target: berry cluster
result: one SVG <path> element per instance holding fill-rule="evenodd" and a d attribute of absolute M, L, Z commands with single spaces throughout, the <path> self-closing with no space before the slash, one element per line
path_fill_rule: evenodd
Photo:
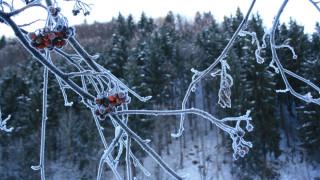
<path fill-rule="evenodd" d="M 81 12 L 82 12 L 84 16 L 86 16 L 90 15 L 90 9 L 91 11 L 90 5 L 85 3 L 86 2 L 82 2 L 82 0 L 74 0 L 76 1 L 72 11 L 73 15 L 76 16 Z"/>
<path fill-rule="evenodd" d="M 234 155 L 233 155 L 236 160 L 237 158 L 238 160 L 239 156 L 243 158 L 247 153 L 248 155 L 249 149 L 247 146 L 240 146 L 242 147 L 238 147 L 237 150 Z"/>
<path fill-rule="evenodd" d="M 57 7 L 51 7 L 53 6 L 49 7 L 49 11 L 52 16 L 54 17 L 59 16 L 57 15 L 61 12 L 61 8 Z"/>
<path fill-rule="evenodd" d="M 80 13 L 80 9 L 76 9 L 72 10 L 73 15 L 76 16 Z M 88 11 L 84 11 L 83 15 L 84 13 L 84 16 L 86 16 L 90 15 L 90 12 Z"/>
<path fill-rule="evenodd" d="M 101 120 L 105 119 L 105 117 L 108 113 L 113 112 L 115 111 L 117 107 L 125 103 L 127 103 L 129 102 L 129 98 L 125 93 L 121 92 L 115 94 L 104 96 L 104 95 L 100 97 L 96 98 L 96 103 L 97 107 L 95 113 Z"/>
<path fill-rule="evenodd" d="M 46 48 L 50 50 L 52 50 L 55 48 L 62 48 L 65 44 L 66 46 L 66 39 L 74 35 L 74 29 L 70 27 L 62 26 L 58 26 L 55 30 L 45 29 L 47 28 L 38 31 L 36 32 L 29 33 L 28 36 L 31 41 L 30 45 L 34 47 L 37 49 L 42 50 Z"/>

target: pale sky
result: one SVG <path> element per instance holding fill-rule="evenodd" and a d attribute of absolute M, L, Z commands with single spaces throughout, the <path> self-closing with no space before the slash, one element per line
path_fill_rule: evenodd
<path fill-rule="evenodd" d="M 79 15 L 75 17 L 72 14 L 71 10 L 73 5 L 73 1 L 66 1 L 58 0 L 61 4 L 63 14 L 67 17 L 71 25 L 83 23 L 85 18 L 89 24 L 95 21 L 102 22 L 110 21 L 112 17 L 116 17 L 120 11 L 125 16 L 132 14 L 137 21 L 143 11 L 147 16 L 156 18 L 165 16 L 170 10 L 185 17 L 189 20 L 192 21 L 196 12 L 206 12 L 210 11 L 218 22 L 222 21 L 224 16 L 229 16 L 235 13 L 238 6 L 244 14 L 250 5 L 251 0 L 182 0 L 104 0 L 89 0 L 85 1 L 93 4 L 91 15 L 86 17 Z M 317 11 L 308 0 L 290 0 L 282 15 L 281 22 L 287 22 L 291 16 L 292 17 L 297 20 L 298 23 L 305 26 L 305 31 L 310 33 L 314 31 L 315 23 L 320 21 L 320 12 Z M 253 13 L 259 12 L 263 19 L 266 27 L 270 28 L 274 17 L 279 7 L 281 6 L 282 0 L 257 0 Z M 16 21 L 21 24 L 45 17 L 46 15 L 45 11 L 38 8 L 34 8 L 25 12 L 18 17 L 16 17 Z M 13 34 L 10 28 L 0 24 L 0 36 L 4 34 L 7 36 Z M 27 30 L 31 31 L 43 26 L 41 23 L 40 25 L 28 27 Z"/>

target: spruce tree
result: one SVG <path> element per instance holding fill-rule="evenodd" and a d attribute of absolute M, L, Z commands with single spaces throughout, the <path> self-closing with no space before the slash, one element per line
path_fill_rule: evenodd
<path fill-rule="evenodd" d="M 299 124 L 299 129 L 298 127 L 302 147 L 306 148 L 307 158 L 312 161 L 315 160 L 319 162 L 320 158 L 318 155 L 318 151 L 320 147 L 320 124 L 319 119 L 320 113 L 320 109 L 318 105 L 305 103 L 301 102 L 297 108 Z M 303 61 L 302 67 L 303 77 L 309 79 L 314 83 L 320 76 L 319 70 L 320 66 L 320 61 L 319 63 L 320 55 L 319 51 L 320 45 L 320 26 L 318 22 L 316 25 L 316 32 L 312 34 L 312 40 L 309 47 L 309 53 L 308 51 L 306 57 Z M 303 92 L 306 93 L 310 92 L 314 97 L 318 97 L 318 92 L 310 91 L 310 87 L 304 86 L 299 89 Z"/>

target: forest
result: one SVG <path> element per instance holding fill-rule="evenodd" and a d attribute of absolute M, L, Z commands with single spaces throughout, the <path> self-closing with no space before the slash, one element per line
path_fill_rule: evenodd
<path fill-rule="evenodd" d="M 203 180 L 210 179 L 287 179 L 293 176 L 299 179 L 313 179 L 320 178 L 320 107 L 314 104 L 304 102 L 287 93 L 277 93 L 276 89 L 283 89 L 284 84 L 281 78 L 267 63 L 258 64 L 255 59 L 255 43 L 249 37 L 237 39 L 226 59 L 230 62 L 230 73 L 233 79 L 231 108 L 221 108 L 218 103 L 219 80 L 215 77 L 210 77 L 198 84 L 200 90 L 193 95 L 188 106 L 201 108 L 218 117 L 231 116 L 241 116 L 250 108 L 254 130 L 245 136 L 253 143 L 253 147 L 246 157 L 234 161 L 232 157 L 231 142 L 226 134 L 208 122 L 192 115 L 187 116 L 186 133 L 179 138 L 171 138 L 170 133 L 174 132 L 179 122 L 177 116 L 161 117 L 150 117 L 135 115 L 130 117 L 129 126 L 144 138 L 151 139 L 151 145 L 175 170 L 188 172 L 193 176 Z M 99 57 L 96 61 L 108 69 L 134 90 L 144 95 L 152 95 L 152 99 L 146 103 L 133 100 L 129 106 L 138 109 L 176 109 L 181 107 L 181 102 L 192 76 L 191 68 L 203 69 L 210 65 L 220 54 L 243 19 L 243 13 L 238 9 L 234 15 L 225 18 L 219 23 L 210 12 L 196 14 L 192 22 L 170 11 L 165 17 L 153 19 L 143 13 L 139 19 L 134 19 L 131 15 L 124 17 L 121 13 L 111 21 L 106 23 L 83 24 L 76 26 L 76 36 L 87 51 L 92 54 L 99 53 Z M 11 114 L 13 119 L 7 123 L 15 129 L 10 133 L 0 132 L 0 179 L 6 180 L 23 179 L 39 179 L 40 175 L 29 168 L 38 162 L 38 148 L 40 141 L 42 73 L 43 68 L 14 38 L 3 36 L 0 39 L 0 105 L 3 116 Z M 65 107 L 63 97 L 56 81 L 49 80 L 47 136 L 46 148 L 47 176 L 51 179 L 92 179 L 96 177 L 99 158 L 103 152 L 101 144 L 92 119 L 91 112 L 86 109 L 76 94 L 68 91 L 70 100 L 74 102 L 72 107 Z M 304 33 L 304 27 L 292 19 L 288 22 L 283 22 L 277 29 L 277 42 L 291 45 L 295 49 L 298 59 L 293 59 L 289 49 L 281 49 L 278 54 L 283 66 L 318 84 L 320 77 L 320 24 L 315 24 L 315 32 L 311 34 Z M 140 158 L 157 180 L 170 179 L 159 166 L 153 164 L 137 147 L 135 154 Z M 265 26 L 259 14 L 255 14 L 248 21 L 248 30 L 256 32 L 259 39 L 263 37 Z M 291 85 L 303 93 L 309 92 L 309 87 L 295 79 L 289 79 Z M 115 135 L 110 121 L 105 120 L 100 123 L 105 127 L 104 131 L 111 140 Z M 267 50 L 262 52 L 267 62 L 271 61 L 271 52 Z M 150 179 L 140 172 L 133 170 L 139 179 Z M 107 167 L 105 172 L 107 179 L 114 179 L 111 172 Z M 57 56 L 54 61 L 63 69 L 63 61 Z M 124 157 L 119 157 L 120 165 L 125 161 Z M 67 44 L 66 51 L 71 49 Z"/>

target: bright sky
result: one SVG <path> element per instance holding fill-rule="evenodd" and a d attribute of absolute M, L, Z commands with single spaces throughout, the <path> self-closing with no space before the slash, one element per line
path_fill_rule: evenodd
<path fill-rule="evenodd" d="M 93 23 L 94 21 L 103 22 L 110 21 L 112 18 L 117 16 L 120 11 L 125 16 L 132 14 L 137 21 L 143 11 L 148 16 L 155 17 L 164 17 L 170 10 L 185 17 L 189 20 L 193 20 L 194 16 L 197 11 L 202 12 L 206 12 L 211 11 L 215 18 L 220 22 L 224 16 L 228 16 L 235 13 L 238 6 L 244 14 L 246 12 L 252 0 L 191 0 L 187 1 L 183 0 L 105 0 L 89 0 L 85 1 L 93 4 L 91 15 L 86 17 L 79 15 L 75 17 L 72 14 L 71 10 L 74 2 L 58 0 L 61 4 L 63 14 L 68 18 L 70 24 L 80 24 L 86 19 L 88 23 Z M 320 14 L 312 4 L 307 0 L 290 0 L 281 18 L 281 22 L 287 22 L 291 16 L 292 17 L 297 20 L 298 23 L 305 26 L 305 31 L 310 33 L 314 31 L 315 23 L 320 21 Z M 270 27 L 276 13 L 282 2 L 282 0 L 257 0 L 253 13 L 259 12 L 263 19 L 266 27 Z M 18 17 L 16 17 L 16 21 L 21 24 L 45 17 L 46 13 L 38 8 L 34 8 L 25 12 Z M 4 34 L 7 36 L 13 34 L 10 28 L 0 25 L 0 36 Z M 39 26 L 33 26 L 26 30 L 35 30 Z"/>

